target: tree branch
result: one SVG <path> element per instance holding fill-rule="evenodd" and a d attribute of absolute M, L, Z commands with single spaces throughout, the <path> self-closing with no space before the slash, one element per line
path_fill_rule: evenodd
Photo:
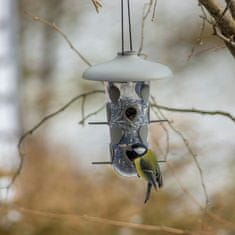
<path fill-rule="evenodd" d="M 48 218 L 52 218 L 64 221 L 73 221 L 79 225 L 81 221 L 82 222 L 85 222 L 102 224 L 114 226 L 119 227 L 123 227 L 137 230 L 148 231 L 153 231 L 164 232 L 172 234 L 193 235 L 209 235 L 209 233 L 205 231 L 195 231 L 183 229 L 176 228 L 163 225 L 155 225 L 143 224 L 126 222 L 117 220 L 109 219 L 98 217 L 86 215 L 82 215 L 76 214 L 45 212 L 47 211 L 37 210 L 32 209 L 16 206 L 11 206 L 16 210 L 18 210 L 23 213 L 32 216 L 39 216 Z"/>
<path fill-rule="evenodd" d="M 206 214 L 206 212 L 208 208 L 209 202 L 209 198 L 207 190 L 205 183 L 204 176 L 202 169 L 199 162 L 197 158 L 197 154 L 193 151 L 189 143 L 189 142 L 181 132 L 177 129 L 175 127 L 171 122 L 168 122 L 169 127 L 180 137 L 189 153 L 192 157 L 198 170 L 200 178 L 201 184 L 205 198 L 205 206 L 204 210 Z M 162 118 L 167 119 L 163 113 L 160 110 L 159 106 L 156 101 L 154 97 L 152 95 L 151 97 L 153 105 L 154 103 L 153 107 L 157 108 L 159 112 L 162 117 Z"/>
<path fill-rule="evenodd" d="M 156 15 L 157 1 L 159 0 L 154 0 L 154 4 L 153 9 L 152 19 L 151 19 L 153 22 L 156 17 Z"/>
<path fill-rule="evenodd" d="M 235 49 L 235 40 L 234 43 L 231 37 L 230 39 L 226 37 L 223 35 L 218 27 L 217 28 L 215 24 L 213 27 L 214 33 L 216 35 L 226 43 L 228 44 Z"/>
<path fill-rule="evenodd" d="M 212 111 L 197 109 L 190 109 L 174 108 L 166 106 L 160 105 L 154 103 L 150 104 L 154 107 L 159 107 L 157 108 L 162 109 L 168 111 L 174 112 L 191 113 L 203 115 L 212 115 L 212 116 L 216 115 L 228 118 L 229 119 L 234 122 L 235 122 L 235 118 L 231 113 L 223 111 L 218 110 Z"/>
<path fill-rule="evenodd" d="M 23 10 L 23 12 L 27 15 L 32 18 L 32 20 L 43 23 L 44 24 L 51 28 L 55 31 L 57 32 L 63 37 L 70 47 L 78 56 L 83 62 L 89 66 L 91 66 L 91 63 L 76 49 L 70 40 L 64 32 L 53 22 L 52 23 L 46 20 L 39 17 L 40 16 L 35 16 L 27 10 Z"/>
<path fill-rule="evenodd" d="M 141 36 L 140 45 L 138 51 L 138 52 L 139 57 L 142 53 L 144 44 L 144 32 L 146 19 L 147 19 L 151 11 L 151 9 L 153 4 L 153 0 L 149 0 L 149 3 L 144 4 L 142 19 L 141 24 L 141 34 L 140 32 Z"/>
<path fill-rule="evenodd" d="M 203 38 L 202 40 L 203 36 L 203 35 L 205 31 L 206 21 L 203 17 L 202 19 L 202 23 L 200 28 L 200 32 L 198 37 L 193 45 L 190 53 L 187 59 L 189 61 L 191 59 L 195 52 L 196 48 L 198 45 L 202 45 L 203 43 L 202 44 Z"/>
<path fill-rule="evenodd" d="M 235 21 L 235 0 L 225 0 L 227 4 L 230 4 L 229 8 L 231 16 L 232 16 Z"/>
<path fill-rule="evenodd" d="M 199 0 L 199 3 L 203 5 L 219 25 L 222 29 L 223 28 L 226 33 L 234 34 L 235 32 L 235 23 L 230 15 L 226 14 L 227 12 L 227 5 L 224 10 L 218 3 L 216 0 Z"/>
<path fill-rule="evenodd" d="M 20 160 L 19 166 L 18 167 L 16 171 L 12 177 L 11 181 L 8 186 L 7 186 L 3 188 L 9 189 L 13 184 L 20 173 L 22 169 L 24 160 L 24 155 L 21 150 L 22 145 L 24 141 L 27 137 L 31 135 L 38 129 L 46 122 L 57 115 L 62 112 L 66 109 L 72 104 L 76 101 L 82 98 L 84 103 L 85 98 L 83 98 L 97 93 L 104 93 L 104 91 L 102 90 L 96 90 L 88 92 L 78 95 L 70 100 L 70 101 L 56 111 L 46 116 L 38 123 L 32 128 L 24 133 L 20 138 L 18 144 L 18 149 Z M 159 105 L 155 103 L 151 103 L 151 106 L 156 108 L 174 112 L 181 112 L 198 114 L 207 115 L 219 115 L 228 118 L 234 122 L 235 122 L 235 117 L 230 114 L 230 113 L 222 111 L 210 111 L 195 109 L 184 109 L 172 108 L 165 106 Z M 104 107 L 103 105 L 102 107 L 97 110 L 96 111 L 85 116 L 84 113 L 82 119 L 80 122 L 82 123 L 86 120 L 93 115 L 94 115 L 101 111 Z M 83 103 L 82 106 L 84 105 Z M 168 149 L 167 152 L 169 151 Z"/>
<path fill-rule="evenodd" d="M 23 167 L 24 159 L 25 154 L 22 151 L 22 145 L 26 138 L 31 135 L 37 130 L 44 124 L 49 120 L 66 110 L 71 105 L 78 100 L 86 96 L 86 97 L 92 95 L 99 93 L 102 93 L 103 95 L 104 91 L 102 90 L 95 90 L 88 92 L 78 95 L 72 99 L 60 108 L 54 112 L 46 116 L 34 126 L 29 130 L 24 133 L 20 138 L 18 142 L 18 151 L 20 159 L 20 162 L 18 167 L 16 171 L 13 175 L 9 184 L 5 187 L 4 188 L 8 190 L 10 189 L 10 188 L 14 183 L 16 179 L 20 174 Z"/>
<path fill-rule="evenodd" d="M 99 9 L 102 8 L 102 4 L 100 0 L 91 0 L 95 8 L 97 13 L 99 13 Z"/>
<path fill-rule="evenodd" d="M 205 212 L 203 207 L 201 205 L 189 191 L 189 190 L 185 187 L 184 186 L 180 180 L 177 176 L 173 167 L 173 165 L 168 162 L 167 161 L 167 165 L 171 171 L 171 172 L 174 177 L 174 178 L 182 190 L 191 200 L 194 204 L 198 206 L 199 209 L 203 212 Z M 227 220 L 212 212 L 208 210 L 206 211 L 206 215 L 207 215 L 215 221 L 223 225 L 227 228 L 233 231 L 235 231 L 235 226 L 233 222 Z"/>
<path fill-rule="evenodd" d="M 85 121 L 90 118 L 90 117 L 95 115 L 102 111 L 106 106 L 107 105 L 103 105 L 95 111 L 83 116 L 81 120 L 80 119 L 79 124 L 84 125 Z"/>
<path fill-rule="evenodd" d="M 222 9 L 218 2 L 215 0 L 199 0 L 199 4 L 203 5 L 214 19 L 214 22 L 210 22 L 208 19 L 207 22 L 211 24 L 213 28 L 214 34 L 218 36 L 219 38 L 223 40 L 233 56 L 235 57 L 235 49 L 234 45 L 235 39 L 235 21 L 233 17 L 229 14 L 228 9 L 230 9 L 230 13 L 232 8 L 233 10 L 234 4 L 234 0 L 232 4 L 230 0 L 226 0 L 226 5 L 224 9 Z M 219 30 L 215 30 L 218 26 Z"/>
<path fill-rule="evenodd" d="M 168 159 L 168 157 L 170 149 L 170 136 L 168 130 L 164 124 L 164 123 L 161 122 L 159 123 L 161 127 L 165 133 L 166 137 L 166 149 L 164 155 L 164 160 L 167 161 Z M 153 111 L 157 118 L 161 119 L 161 115 L 157 112 L 159 110 L 153 109 L 155 108 L 151 105 L 150 107 L 152 111 Z"/>

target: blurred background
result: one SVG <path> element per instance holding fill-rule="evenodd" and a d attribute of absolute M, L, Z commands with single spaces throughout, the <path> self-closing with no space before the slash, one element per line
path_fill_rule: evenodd
<path fill-rule="evenodd" d="M 57 24 L 80 52 L 93 64 L 100 63 L 112 59 L 120 49 L 120 0 L 103 0 L 103 9 L 97 14 L 90 0 L 23 0 L 0 0 L 0 187 L 1 212 L 0 217 L 0 234 L 8 235 L 89 234 L 116 234 L 121 235 L 144 234 L 173 234 L 165 231 L 148 231 L 87 221 L 75 215 L 86 215 L 133 223 L 169 226 L 185 230 L 206 231 L 210 234 L 227 235 L 235 235 L 235 187 L 234 183 L 235 123 L 225 117 L 169 112 L 163 111 L 167 118 L 174 121 L 174 126 L 183 133 L 196 155 L 201 167 L 209 199 L 208 210 L 221 219 L 217 220 L 212 216 L 204 215 L 199 205 L 203 208 L 205 201 L 205 194 L 202 187 L 200 175 L 193 159 L 179 136 L 168 127 L 170 147 L 167 164 L 162 165 L 165 186 L 160 192 L 154 193 L 147 204 L 143 204 L 146 187 L 145 182 L 135 177 L 122 177 L 116 174 L 110 166 L 92 166 L 90 162 L 109 160 L 109 131 L 107 127 L 99 126 L 78 125 L 82 117 L 81 108 L 81 100 L 73 104 L 70 108 L 44 124 L 41 128 L 26 140 L 24 144 L 25 159 L 21 173 L 9 191 L 5 189 L 18 166 L 19 162 L 17 143 L 23 132 L 31 128 L 46 115 L 56 110 L 78 94 L 96 89 L 103 89 L 102 84 L 82 80 L 82 73 L 88 67 L 74 52 L 60 35 L 47 25 L 34 21 L 25 11 Z M 196 0 L 181 1 L 177 0 L 168 1 L 158 0 L 155 20 L 151 22 L 151 15 L 146 21 L 145 30 L 144 53 L 148 55 L 147 59 L 168 65 L 174 72 L 173 79 L 152 83 L 152 92 L 159 104 L 171 107 L 186 108 L 198 108 L 208 110 L 223 110 L 234 114 L 235 84 L 235 69 L 233 57 L 220 41 L 212 35 L 211 27 L 206 27 L 202 39 L 202 43 L 198 44 L 192 54 L 192 49 L 198 40 L 202 23 L 199 16 L 201 12 Z M 149 140 L 151 148 L 163 159 L 166 149 L 166 133 L 159 124 L 151 124 Z M 149 1 L 132 0 L 132 8 L 134 48 L 138 50 L 141 38 L 141 23 L 144 5 Z M 90 114 L 104 104 L 105 98 L 103 93 L 87 97 L 84 114 Z M 89 121 L 105 121 L 105 110 L 91 117 Z M 67 214 L 74 215 L 70 217 L 62 217 Z"/>

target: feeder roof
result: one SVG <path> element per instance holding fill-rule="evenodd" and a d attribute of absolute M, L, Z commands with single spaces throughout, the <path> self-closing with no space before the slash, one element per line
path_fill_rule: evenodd
<path fill-rule="evenodd" d="M 93 66 L 89 68 L 83 73 L 83 77 L 87 80 L 102 81 L 122 82 L 139 81 L 145 81 L 158 80 L 164 78 L 169 77 L 173 75 L 171 70 L 166 66 L 158 63 L 152 62 L 142 59 L 134 52 L 125 52 L 123 56 L 120 52 L 113 60 L 112 60 L 105 63 Z"/>

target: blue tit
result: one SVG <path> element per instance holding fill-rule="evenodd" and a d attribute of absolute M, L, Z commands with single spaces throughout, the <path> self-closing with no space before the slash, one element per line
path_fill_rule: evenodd
<path fill-rule="evenodd" d="M 151 192 L 152 187 L 154 187 L 156 191 L 157 190 L 161 187 L 163 186 L 163 182 L 161 173 L 157 158 L 157 156 L 149 149 L 144 145 L 140 143 L 136 143 L 138 144 L 134 144 L 131 146 L 131 150 L 127 150 L 126 153 L 129 159 L 133 162 L 137 172 L 138 176 L 141 177 L 147 181 L 147 190 L 145 199 L 144 203 L 145 203 L 149 200 Z"/>

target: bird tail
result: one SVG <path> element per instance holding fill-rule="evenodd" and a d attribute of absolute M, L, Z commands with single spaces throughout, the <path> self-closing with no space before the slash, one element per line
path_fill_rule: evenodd
<path fill-rule="evenodd" d="M 160 172 L 156 175 L 156 179 L 158 183 L 159 188 L 161 188 L 163 185 L 163 180 L 161 172 L 159 171 Z"/>
<path fill-rule="evenodd" d="M 152 184 L 150 183 L 147 184 L 147 189 L 144 203 L 145 203 L 149 200 L 151 192 L 152 186 Z"/>

